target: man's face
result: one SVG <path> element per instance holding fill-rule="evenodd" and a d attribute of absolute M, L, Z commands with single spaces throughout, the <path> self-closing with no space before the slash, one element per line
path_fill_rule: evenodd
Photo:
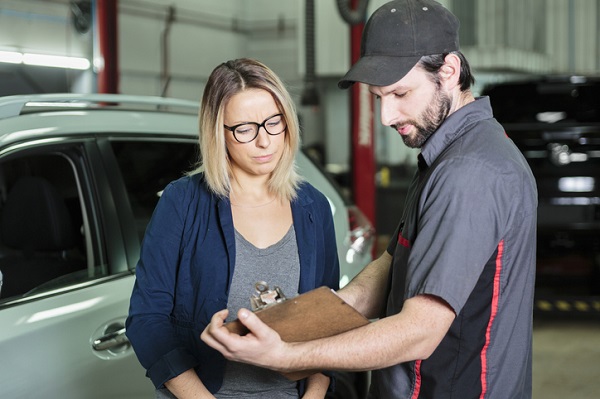
<path fill-rule="evenodd" d="M 449 114 L 451 106 L 451 98 L 443 89 L 440 84 L 433 82 L 430 74 L 419 67 L 415 67 L 399 81 L 391 85 L 382 87 L 376 86 L 369 86 L 370 91 L 381 101 L 381 121 L 386 126 L 390 126 L 398 132 L 407 146 L 413 148 L 420 148 L 425 142 L 437 129 Z"/>

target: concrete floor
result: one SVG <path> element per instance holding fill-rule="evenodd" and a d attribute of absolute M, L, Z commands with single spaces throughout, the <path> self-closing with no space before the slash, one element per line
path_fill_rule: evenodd
<path fill-rule="evenodd" d="M 533 344 L 533 399 L 600 399 L 600 318 L 596 320 L 555 320 L 543 318 L 534 320 Z"/>

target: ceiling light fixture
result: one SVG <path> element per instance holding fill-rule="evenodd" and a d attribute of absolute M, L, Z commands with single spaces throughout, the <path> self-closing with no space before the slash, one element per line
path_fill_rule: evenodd
<path fill-rule="evenodd" d="M 23 54 L 18 52 L 6 51 L 0 51 L 0 62 L 7 63 L 15 64 L 19 64 L 22 63 L 23 58 Z"/>
<path fill-rule="evenodd" d="M 0 51 L 0 62 L 7 63 L 50 67 L 81 70 L 86 70 L 90 68 L 91 64 L 89 60 L 85 58 L 77 57 L 59 56 L 28 53 L 24 53 L 8 51 Z"/>

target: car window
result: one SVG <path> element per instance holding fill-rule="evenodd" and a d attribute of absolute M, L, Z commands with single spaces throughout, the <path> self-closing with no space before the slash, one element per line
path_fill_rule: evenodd
<path fill-rule="evenodd" d="M 124 140 L 120 139 L 111 142 L 112 147 L 125 183 L 130 203 L 136 223 L 137 232 L 141 242 L 148 223 L 162 192 L 168 183 L 183 176 L 185 172 L 190 171 L 198 159 L 198 147 L 196 141 L 161 141 Z"/>
<path fill-rule="evenodd" d="M 0 293 L 0 301 L 22 297 L 78 283 L 103 274 L 101 268 L 94 268 L 93 255 L 86 239 L 87 228 L 82 210 L 82 201 L 73 163 L 66 154 L 54 151 L 42 154 L 38 149 L 35 154 L 13 155 L 0 159 L 0 270 L 3 276 L 3 284 Z"/>
<path fill-rule="evenodd" d="M 600 123 L 600 98 L 598 94 L 600 86 L 597 81 L 576 84 L 568 81 L 561 82 L 541 81 L 506 83 L 485 87 L 482 94 L 490 97 L 495 117 L 502 123 L 536 123 L 540 122 L 547 123 Z"/>

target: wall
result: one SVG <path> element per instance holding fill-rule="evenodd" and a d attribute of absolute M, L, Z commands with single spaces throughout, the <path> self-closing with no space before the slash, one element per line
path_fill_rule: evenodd
<path fill-rule="evenodd" d="M 23 53 L 41 53 L 49 55 L 81 57 L 91 59 L 91 34 L 78 34 L 71 25 L 70 13 L 64 2 L 47 1 L 7 0 L 0 0 L 0 51 L 15 51 Z M 0 63 L 0 95 L 15 94 L 23 94 L 48 91 L 64 91 L 71 87 L 74 91 L 89 90 L 91 74 L 70 70 L 58 70 L 54 68 L 43 68 L 35 66 L 25 66 Z"/>
<path fill-rule="evenodd" d="M 0 5 L 0 49 L 6 50 L 43 51 L 50 54 L 61 55 L 79 56 L 83 57 L 90 56 L 90 36 L 77 34 L 70 25 L 70 15 L 64 2 L 16 0 L 1 0 Z"/>
<path fill-rule="evenodd" d="M 225 60 L 247 56 L 272 59 L 271 67 L 277 72 L 289 76 L 290 64 L 295 69 L 295 57 L 290 58 L 295 40 L 295 21 L 285 17 L 289 12 L 287 2 L 270 2 L 273 7 L 267 7 L 266 1 L 239 1 L 179 0 L 171 3 L 174 8 L 174 22 L 167 31 L 169 7 L 160 1 L 148 1 L 121 0 L 119 9 L 121 88 L 123 92 L 160 95 L 165 87 L 161 74 L 167 69 L 171 79 L 168 94 L 176 97 L 199 100 L 205 81 L 214 67 Z M 164 49 L 162 45 L 163 35 L 167 37 L 168 48 Z"/>

